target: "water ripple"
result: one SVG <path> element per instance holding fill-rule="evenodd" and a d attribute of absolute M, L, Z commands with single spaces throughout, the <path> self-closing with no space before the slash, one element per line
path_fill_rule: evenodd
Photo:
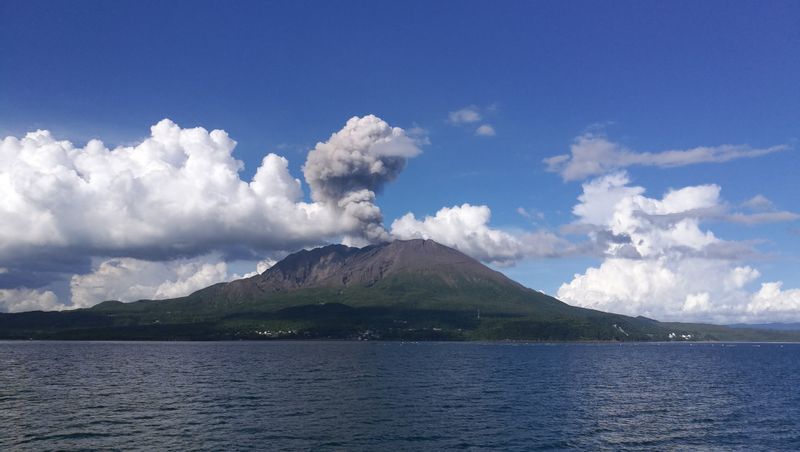
<path fill-rule="evenodd" d="M 231 450 L 254 449 L 283 450 L 728 450 L 800 450 L 800 345 L 724 346 L 720 344 L 513 344 L 312 342 L 220 343 L 0 342 L 0 450 L 57 450 L 106 449 L 129 450 Z"/>

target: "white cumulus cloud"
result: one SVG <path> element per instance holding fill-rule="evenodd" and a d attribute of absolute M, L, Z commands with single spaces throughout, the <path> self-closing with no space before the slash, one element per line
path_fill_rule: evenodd
<path fill-rule="evenodd" d="M 89 307 L 105 300 L 117 300 L 126 302 L 144 299 L 161 299 L 181 297 L 212 284 L 232 279 L 228 276 L 226 263 L 212 256 L 205 256 L 194 259 L 183 259 L 166 262 L 154 262 L 128 258 L 116 258 L 101 262 L 92 273 L 81 275 L 74 275 L 71 279 L 72 307 Z"/>
<path fill-rule="evenodd" d="M 479 260 L 502 265 L 507 265 L 526 257 L 541 257 L 557 255 L 567 248 L 568 242 L 547 231 L 525 232 L 511 232 L 489 227 L 492 211 L 486 206 L 474 206 L 466 203 L 460 206 L 446 207 L 439 210 L 435 215 L 417 219 L 414 214 L 409 213 L 394 221 L 391 226 L 391 236 L 401 239 L 413 239 L 417 238 L 432 239 L 443 244 L 457 249 Z"/>
<path fill-rule="evenodd" d="M 8 137 L 0 141 L 0 253 L 0 266 L 11 268 L 21 257 L 42 255 L 113 256 L 165 260 L 217 251 L 231 255 L 257 255 L 264 251 L 294 249 L 347 235 L 385 238 L 380 211 L 374 201 L 376 192 L 399 174 L 408 159 L 421 151 L 402 129 L 392 127 L 373 115 L 350 119 L 343 129 L 310 152 L 304 170 L 311 187 L 313 202 L 304 202 L 301 182 L 288 172 L 288 160 L 275 154 L 266 154 L 251 181 L 240 179 L 243 163 L 232 156 L 236 143 L 223 130 L 184 129 L 166 118 L 152 127 L 150 137 L 138 144 L 109 149 L 99 140 L 91 140 L 83 148 L 55 138 L 49 131 L 39 130 L 21 138 Z"/>
<path fill-rule="evenodd" d="M 255 271 L 247 273 L 242 276 L 235 274 L 231 279 L 249 278 L 263 273 L 270 268 L 275 265 L 278 261 L 274 259 L 269 258 L 257 262 Z"/>
<path fill-rule="evenodd" d="M 763 283 L 759 291 L 754 294 L 747 306 L 747 313 L 763 318 L 772 320 L 777 319 L 792 320 L 796 321 L 800 316 L 800 289 L 794 289 L 782 290 L 782 281 Z"/>
<path fill-rule="evenodd" d="M 50 291 L 41 291 L 23 288 L 15 289 L 0 289 L 0 312 L 19 312 L 41 310 L 47 311 L 50 310 L 58 310 L 63 308 L 54 292 Z"/>
<path fill-rule="evenodd" d="M 674 248 L 686 248 L 698 251 L 721 241 L 711 232 L 701 230 L 699 218 L 691 213 L 704 211 L 719 206 L 720 187 L 715 185 L 694 186 L 670 191 L 660 199 L 649 198 L 643 195 L 645 188 L 628 185 L 628 175 L 617 173 L 591 181 L 583 185 L 583 194 L 578 198 L 580 202 L 573 209 L 579 223 L 595 226 L 607 231 L 616 237 L 628 237 L 627 243 L 609 243 L 608 254 L 615 255 L 621 251 L 634 252 L 641 257 L 657 257 Z"/>
<path fill-rule="evenodd" d="M 800 320 L 800 309 L 793 309 L 799 293 L 798 289 L 782 290 L 779 282 L 765 283 L 757 293 L 751 286 L 762 276 L 758 270 L 739 262 L 747 247 L 720 239 L 713 232 L 700 227 L 703 219 L 719 217 L 725 208 L 718 185 L 691 186 L 669 191 L 659 199 L 645 196 L 644 188 L 631 185 L 626 173 L 614 173 L 583 184 L 583 192 L 572 212 L 577 216 L 576 225 L 583 226 L 603 250 L 605 257 L 599 266 L 591 267 L 560 287 L 556 296 L 571 304 L 630 315 L 642 315 L 662 320 L 693 320 L 723 323 Z"/>
<path fill-rule="evenodd" d="M 560 287 L 557 294 L 563 301 L 585 307 L 630 315 L 641 315 L 661 320 L 694 320 L 723 322 L 744 320 L 748 294 L 743 287 L 759 276 L 758 271 L 746 266 L 738 266 L 723 260 L 667 256 L 655 259 L 606 258 L 599 267 L 588 268 L 583 274 L 575 275 L 574 279 Z"/>

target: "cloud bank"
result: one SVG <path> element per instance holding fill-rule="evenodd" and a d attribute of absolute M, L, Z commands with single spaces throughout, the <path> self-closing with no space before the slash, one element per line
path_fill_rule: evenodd
<path fill-rule="evenodd" d="M 215 283 L 233 279 L 228 275 L 226 263 L 212 256 L 204 256 L 193 259 L 184 259 L 167 262 L 154 262 L 128 258 L 118 258 L 102 261 L 92 273 L 81 275 L 74 275 L 70 282 L 72 306 L 77 307 L 89 307 L 106 300 L 132 301 L 144 299 L 163 299 L 184 296 Z"/>
<path fill-rule="evenodd" d="M 64 305 L 59 303 L 58 298 L 54 292 L 50 291 L 41 291 L 23 288 L 21 289 L 0 289 L 0 312 L 20 312 L 38 310 L 56 310 L 63 309 Z"/>
<path fill-rule="evenodd" d="M 336 224 L 337 212 L 325 206 L 300 202 L 300 182 L 289 175 L 286 160 L 274 154 L 266 156 L 251 182 L 242 181 L 238 174 L 243 165 L 231 155 L 235 143 L 223 130 L 209 132 L 202 128 L 182 129 L 170 120 L 163 120 L 151 128 L 151 136 L 136 146 L 108 149 L 100 141 L 92 140 L 83 148 L 76 148 L 69 142 L 56 140 L 48 131 L 37 131 L 19 139 L 9 137 L 0 142 L 0 195 L 5 200 L 0 206 L 0 219 L 5 226 L 0 233 L 0 259 L 6 260 L 22 254 L 57 248 L 93 255 L 133 255 L 156 258 L 202 253 L 214 248 L 244 244 L 255 247 L 267 247 L 277 244 L 276 235 L 285 234 L 297 241 L 310 237 L 318 237 L 342 229 Z"/>
<path fill-rule="evenodd" d="M 780 282 L 765 282 L 757 292 L 753 286 L 761 276 L 758 270 L 742 263 L 743 259 L 755 253 L 753 249 L 740 243 L 724 241 L 701 227 L 702 220 L 718 216 L 727 208 L 720 198 L 720 187 L 715 185 L 692 186 L 669 191 L 661 199 L 646 197 L 644 187 L 632 186 L 626 173 L 615 173 L 584 183 L 583 192 L 573 210 L 578 228 L 588 232 L 604 255 L 602 264 L 588 269 L 560 287 L 556 296 L 570 304 L 631 315 L 642 315 L 662 320 L 696 320 L 722 323 L 800 320 L 800 289 L 783 290 Z"/>

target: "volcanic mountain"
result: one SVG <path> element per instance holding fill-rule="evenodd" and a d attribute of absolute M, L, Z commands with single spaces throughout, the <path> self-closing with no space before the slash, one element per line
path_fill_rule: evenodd
<path fill-rule="evenodd" d="M 341 291 L 363 288 L 385 288 L 389 287 L 415 289 L 421 281 L 455 291 L 467 289 L 503 289 L 537 294 L 462 253 L 433 241 L 417 239 L 404 241 L 400 240 L 361 248 L 333 245 L 297 252 L 287 257 L 260 275 L 227 283 L 218 284 L 193 294 L 194 297 L 225 300 L 229 302 L 258 299 L 268 299 L 277 295 L 305 289 L 337 289 Z M 424 298 L 412 301 L 402 296 L 409 303 L 423 303 Z"/>
<path fill-rule="evenodd" d="M 640 317 L 635 318 L 570 306 L 552 297 L 525 287 L 458 251 L 429 240 L 396 241 L 361 248 L 333 245 L 293 253 L 260 275 L 225 283 L 215 284 L 185 297 L 168 300 L 143 300 L 131 303 L 107 301 L 91 308 L 59 312 L 34 312 L 0 315 L 0 338 L 217 340 L 222 339 L 435 339 L 456 340 L 489 339 L 538 340 L 612 340 L 729 339 L 788 340 L 786 332 L 757 332 L 705 325 L 668 324 Z"/>

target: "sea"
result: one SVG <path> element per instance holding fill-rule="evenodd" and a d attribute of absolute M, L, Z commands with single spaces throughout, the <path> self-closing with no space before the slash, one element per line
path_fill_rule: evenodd
<path fill-rule="evenodd" d="M 511 451 L 551 450 L 680 450 L 763 451 L 800 450 L 800 344 L 708 343 L 568 343 L 245 342 L 66 342 L 0 341 L 0 450 L 210 450 L 312 450 L 317 451 L 488 450 Z"/>

